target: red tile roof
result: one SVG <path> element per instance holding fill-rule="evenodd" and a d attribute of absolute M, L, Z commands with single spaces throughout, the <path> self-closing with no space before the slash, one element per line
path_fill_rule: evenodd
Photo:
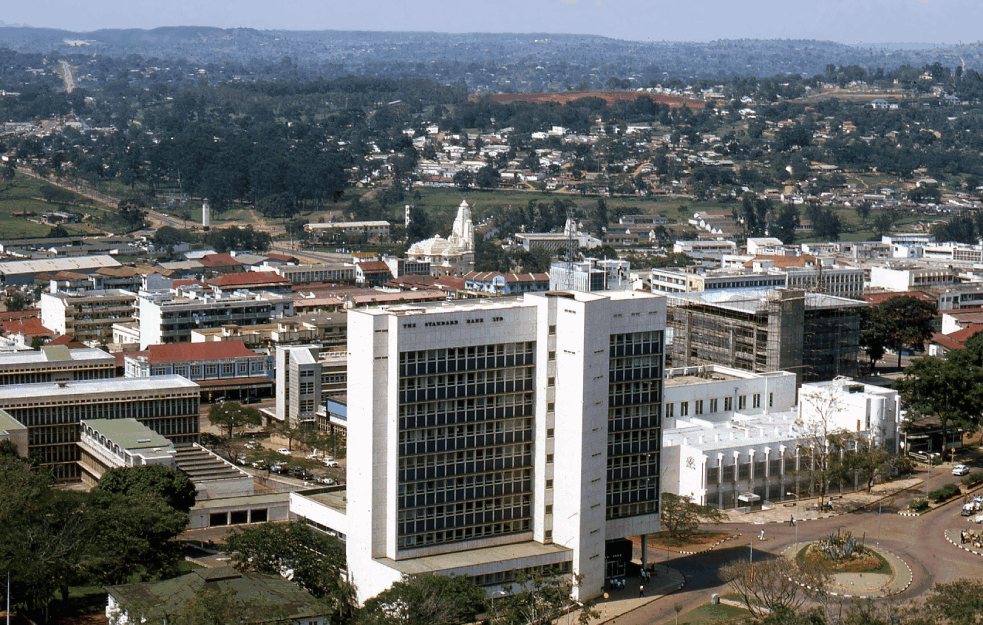
<path fill-rule="evenodd" d="M 87 346 L 73 337 L 68 335 L 59 335 L 48 342 L 47 345 L 54 346 L 62 345 L 73 349 L 78 348 L 86 348 Z"/>
<path fill-rule="evenodd" d="M 0 322 L 0 326 L 4 334 L 22 334 L 29 337 L 39 336 L 46 337 L 54 337 L 54 332 L 42 325 L 40 320 L 36 318 L 27 318 L 23 319 Z"/>
<path fill-rule="evenodd" d="M 937 298 L 921 291 L 909 291 L 905 292 L 893 292 L 866 294 L 863 299 L 872 306 L 875 306 L 894 297 L 905 296 L 910 296 L 920 300 L 933 303 L 937 303 Z"/>
<path fill-rule="evenodd" d="M 242 266 L 242 263 L 238 262 L 230 254 L 209 254 L 202 257 L 199 261 L 203 266 L 208 267 L 237 266 Z"/>
<path fill-rule="evenodd" d="M 363 273 L 390 273 L 390 269 L 386 263 L 381 261 L 365 261 L 363 262 L 357 263 Z"/>
<path fill-rule="evenodd" d="M 176 288 L 176 287 L 189 286 L 195 285 L 206 286 L 204 283 L 196 279 L 190 278 L 188 279 L 176 279 L 172 281 L 172 286 Z"/>
<path fill-rule="evenodd" d="M 0 321 L 7 321 L 30 318 L 38 318 L 40 314 L 39 308 L 26 308 L 21 311 L 11 312 L 13 311 L 0 312 Z"/>
<path fill-rule="evenodd" d="M 227 274 L 208 280 L 206 284 L 220 288 L 235 287 L 277 285 L 289 285 L 292 283 L 287 279 L 274 272 L 248 272 Z"/>
<path fill-rule="evenodd" d="M 265 255 L 269 260 L 273 260 L 283 262 L 294 263 L 299 262 L 297 258 L 293 256 L 285 254 L 275 253 L 270 253 Z"/>
<path fill-rule="evenodd" d="M 247 348 L 241 340 L 194 343 L 180 343 L 157 345 L 152 345 L 140 355 L 146 355 L 149 363 L 160 363 L 205 360 L 216 360 L 245 357 L 255 357 L 260 355 Z"/>

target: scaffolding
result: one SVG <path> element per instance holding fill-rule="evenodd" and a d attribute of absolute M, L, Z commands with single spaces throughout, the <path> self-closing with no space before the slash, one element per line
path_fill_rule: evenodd
<path fill-rule="evenodd" d="M 667 323 L 669 343 L 667 353 L 673 367 L 719 364 L 757 373 L 780 370 L 796 373 L 798 383 L 831 379 L 839 375 L 855 376 L 858 371 L 860 314 L 865 304 L 854 300 L 793 289 L 771 289 L 700 293 L 677 293 L 668 296 Z"/>

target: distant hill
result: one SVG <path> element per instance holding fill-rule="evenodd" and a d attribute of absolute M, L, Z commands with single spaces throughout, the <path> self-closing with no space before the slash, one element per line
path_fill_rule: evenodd
<path fill-rule="evenodd" d="M 551 34 L 518 34 L 334 31 L 283 31 L 182 26 L 149 30 L 115 29 L 81 32 L 25 27 L 0 27 L 0 47 L 43 54 L 100 54 L 120 57 L 135 54 L 159 59 L 180 58 L 203 64 L 288 63 L 306 75 L 332 78 L 347 75 L 432 79 L 447 84 L 459 84 L 477 92 L 538 92 L 570 90 L 589 82 L 591 89 L 603 88 L 612 76 L 631 81 L 632 86 L 645 86 L 674 76 L 685 81 L 739 76 L 812 75 L 824 73 L 827 65 L 893 68 L 903 64 L 921 67 L 937 61 L 949 67 L 964 63 L 966 67 L 983 71 L 983 47 L 978 43 L 947 47 L 914 44 L 909 48 L 890 43 L 855 45 L 809 40 L 722 40 L 707 42 L 634 42 L 587 35 Z"/>

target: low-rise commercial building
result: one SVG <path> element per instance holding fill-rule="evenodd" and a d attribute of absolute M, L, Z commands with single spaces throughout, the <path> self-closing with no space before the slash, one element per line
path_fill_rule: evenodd
<path fill-rule="evenodd" d="M 0 353 L 0 385 L 79 381 L 111 378 L 116 376 L 116 362 L 113 356 L 99 349 L 87 348 L 71 348 L 51 345 L 42 347 L 37 351 L 32 350 L 6 353 Z"/>
<path fill-rule="evenodd" d="M 238 400 L 271 395 L 273 385 L 268 356 L 254 352 L 246 347 L 242 341 L 221 341 L 223 342 L 179 343 L 149 346 L 147 350 L 127 353 L 124 358 L 125 377 L 140 378 L 170 375 L 180 375 L 197 383 L 201 388 L 203 399 L 210 402 L 218 398 Z"/>
<path fill-rule="evenodd" d="M 30 453 L 37 455 L 59 480 L 79 480 L 78 447 L 80 421 L 90 419 L 134 418 L 177 444 L 196 442 L 199 434 L 199 386 L 184 377 L 171 375 L 148 378 L 130 378 L 0 386 L 0 407 L 28 428 Z"/>

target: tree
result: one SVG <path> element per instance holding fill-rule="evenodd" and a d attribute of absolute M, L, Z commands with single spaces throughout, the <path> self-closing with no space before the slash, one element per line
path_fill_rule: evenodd
<path fill-rule="evenodd" d="M 261 425 L 263 416 L 254 408 L 241 405 L 235 402 L 220 402 L 211 405 L 208 417 L 210 423 L 228 429 L 228 437 L 232 438 L 236 430 L 243 428 L 249 425 Z"/>
<path fill-rule="evenodd" d="M 514 582 L 504 586 L 505 595 L 495 600 L 494 611 L 491 620 L 492 625 L 530 625 L 555 619 L 562 608 L 570 603 L 572 592 L 580 581 L 580 577 L 547 569 L 533 572 L 517 571 L 514 576 Z M 588 601 L 583 604 L 578 619 L 578 625 L 587 625 L 590 621 L 601 617 L 595 609 L 593 601 Z"/>
<path fill-rule="evenodd" d="M 804 393 L 800 393 L 800 416 L 795 422 L 793 429 L 799 441 L 797 448 L 804 467 L 799 472 L 806 478 L 811 492 L 818 495 L 820 508 L 823 507 L 831 482 L 842 474 L 842 468 L 839 464 L 842 448 L 838 446 L 839 438 L 843 431 L 837 422 L 838 416 L 844 409 L 836 390 L 828 386 Z"/>
<path fill-rule="evenodd" d="M 486 165 L 478 170 L 474 177 L 474 182 L 479 188 L 488 189 L 494 189 L 498 187 L 501 179 L 501 174 L 493 165 Z"/>
<path fill-rule="evenodd" d="M 26 297 L 20 291 L 16 291 L 4 300 L 5 307 L 8 312 L 18 312 L 22 311 L 27 307 L 28 301 Z"/>
<path fill-rule="evenodd" d="M 892 473 L 896 467 L 891 452 L 878 444 L 874 438 L 867 433 L 859 432 L 843 432 L 835 442 L 835 446 L 845 452 L 838 464 L 840 471 L 839 480 L 844 481 L 854 478 L 865 485 L 867 492 L 871 491 L 873 485 L 881 478 Z"/>
<path fill-rule="evenodd" d="M 926 607 L 930 614 L 936 616 L 944 622 L 956 624 L 965 624 L 974 623 L 983 611 L 983 581 L 975 579 L 961 579 L 950 583 L 936 584 L 926 603 Z"/>
<path fill-rule="evenodd" d="M 796 613 L 810 596 L 806 591 L 806 587 L 813 589 L 812 593 L 818 595 L 826 585 L 826 578 L 817 570 L 808 569 L 799 565 L 798 561 L 779 556 L 765 558 L 753 563 L 743 560 L 730 562 L 720 567 L 719 572 L 721 579 L 728 582 L 740 597 L 741 601 L 749 612 L 758 619 L 762 619 L 771 614 Z M 785 619 L 780 619 L 776 622 L 786 623 Z"/>
<path fill-rule="evenodd" d="M 784 204 L 780 210 L 776 220 L 773 234 L 785 244 L 795 243 L 796 231 L 800 224 L 800 220 L 798 210 L 793 204 Z"/>
<path fill-rule="evenodd" d="M 463 169 L 456 172 L 453 177 L 453 181 L 459 190 L 464 191 L 470 190 L 474 182 L 474 174 L 469 170 Z"/>
<path fill-rule="evenodd" d="M 154 496 L 176 510 L 188 513 L 195 503 L 197 492 L 196 486 L 186 474 L 161 465 L 143 465 L 145 466 L 111 468 L 101 477 L 94 490 L 130 496 L 149 495 Z"/>
<path fill-rule="evenodd" d="M 675 539 L 695 533 L 701 523 L 710 523 L 714 524 L 722 522 L 722 516 L 719 510 L 713 506 L 697 504 L 688 496 L 663 492 L 661 517 L 663 525 L 668 533 L 670 539 Z"/>
<path fill-rule="evenodd" d="M 929 356 L 916 359 L 904 372 L 904 376 L 895 382 L 894 388 L 899 391 L 903 405 L 911 420 L 921 417 L 938 416 L 947 441 L 949 431 L 954 427 L 974 428 L 980 424 L 983 407 L 983 369 L 974 363 L 972 354 L 963 354 L 964 350 L 950 354 L 948 361 Z"/>
<path fill-rule="evenodd" d="M 367 623 L 382 625 L 423 625 L 444 624 L 451 625 L 476 622 L 478 614 L 484 611 L 486 605 L 485 592 L 465 576 L 452 576 L 425 574 L 406 577 L 378 595 L 366 601 L 363 620 Z"/>
<path fill-rule="evenodd" d="M 878 344 L 896 351 L 898 355 L 898 366 L 901 366 L 902 350 L 907 348 L 921 350 L 925 341 L 931 338 L 934 331 L 932 322 L 936 314 L 936 308 L 934 303 L 921 300 L 912 296 L 896 296 L 875 305 L 867 317 L 865 326 L 862 330 L 862 341 L 874 347 L 874 351 L 867 353 L 872 356 L 877 353 Z"/>
<path fill-rule="evenodd" d="M 226 538 L 226 550 L 232 558 L 233 564 L 237 569 L 275 575 L 292 572 L 291 579 L 315 597 L 326 601 L 332 610 L 332 622 L 349 623 L 353 620 L 356 602 L 354 587 L 346 579 L 346 564 L 345 547 L 338 539 L 315 531 L 303 523 L 294 522 L 290 523 L 266 523 L 257 526 L 230 531 Z"/>

